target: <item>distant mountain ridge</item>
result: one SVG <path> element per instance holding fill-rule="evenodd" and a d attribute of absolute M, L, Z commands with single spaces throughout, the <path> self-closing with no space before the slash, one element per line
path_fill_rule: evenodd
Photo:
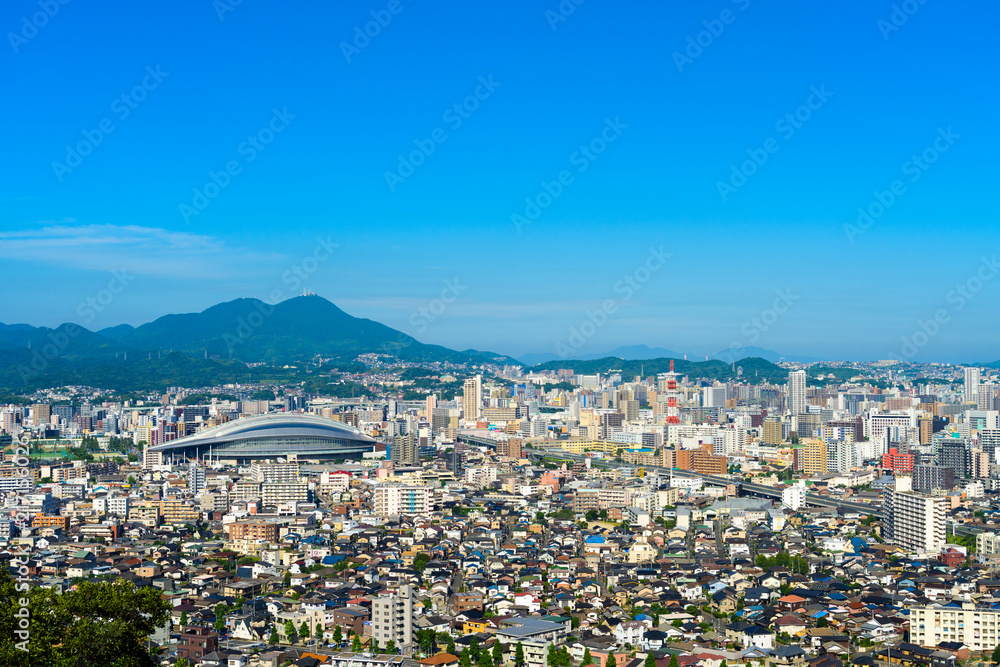
<path fill-rule="evenodd" d="M 596 353 L 573 356 L 574 360 L 587 361 L 606 358 L 620 358 L 626 360 L 652 360 L 660 358 L 684 359 L 685 355 L 662 347 L 650 347 L 646 345 L 631 345 L 617 348 L 605 353 Z M 821 361 L 817 358 L 798 356 L 787 356 L 771 350 L 753 346 L 748 346 L 732 350 L 724 350 L 707 356 L 707 360 L 719 360 L 730 363 L 740 359 L 752 357 L 765 359 L 773 363 L 780 361 L 804 363 Z M 560 355 L 553 353 L 528 353 L 517 358 L 521 363 L 532 366 L 562 359 Z M 691 354 L 692 360 L 697 361 L 704 355 Z"/>

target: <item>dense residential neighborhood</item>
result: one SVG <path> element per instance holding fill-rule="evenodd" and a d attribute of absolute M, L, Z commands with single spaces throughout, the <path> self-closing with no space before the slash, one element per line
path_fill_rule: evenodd
<path fill-rule="evenodd" d="M 154 592 L 165 605 L 163 620 L 146 638 L 146 649 L 160 665 L 406 667 L 638 667 L 809 666 L 950 667 L 991 659 L 1000 641 L 1000 483 L 995 456 L 1000 427 L 995 384 L 966 369 L 935 369 L 940 378 L 881 388 L 876 367 L 850 370 L 868 379 L 807 384 L 804 371 L 791 369 L 787 385 L 701 381 L 669 371 L 648 378 L 550 373 L 525 376 L 507 368 L 466 376 L 453 398 L 431 394 L 422 400 L 326 399 L 281 387 L 219 386 L 125 398 L 84 387 L 51 389 L 2 410 L 6 457 L 0 476 L 5 495 L 0 554 L 16 581 L 70 595 L 100 582 Z M 398 369 L 380 371 L 382 384 L 414 374 Z"/>

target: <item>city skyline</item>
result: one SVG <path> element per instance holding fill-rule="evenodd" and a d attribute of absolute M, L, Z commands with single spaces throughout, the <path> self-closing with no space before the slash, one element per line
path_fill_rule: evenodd
<path fill-rule="evenodd" d="M 1000 358 L 989 331 L 1000 297 L 990 245 L 967 242 L 990 234 L 997 97 L 989 85 L 990 27 L 996 6 L 918 4 L 911 14 L 886 6 L 812 7 L 741 0 L 710 6 L 649 6 L 630 11 L 591 3 L 532 7 L 394 4 L 264 7 L 226 2 L 189 7 L 78 10 L 65 5 L 41 27 L 31 24 L 37 5 L 10 6 L 2 18 L 9 34 L 2 81 L 21 94 L 0 191 L 0 277 L 10 288 L 0 322 L 53 326 L 78 319 L 78 305 L 105 290 L 121 270 L 133 278 L 87 326 L 138 325 L 167 313 L 196 312 L 232 298 L 318 292 L 355 316 L 375 319 L 426 342 L 510 354 L 547 353 L 569 358 L 640 344 L 704 356 L 739 343 L 793 356 L 985 363 Z M 573 334 L 596 320 L 604 322 L 580 342 Z M 438 301 L 447 305 L 433 320 L 419 315 Z M 136 27 L 157 24 L 156 35 Z"/>

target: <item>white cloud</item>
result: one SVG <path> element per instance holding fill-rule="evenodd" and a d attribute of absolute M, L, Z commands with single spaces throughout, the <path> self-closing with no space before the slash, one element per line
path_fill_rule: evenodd
<path fill-rule="evenodd" d="M 13 260 L 51 264 L 80 269 L 105 271 L 126 267 L 131 273 L 190 279 L 217 279 L 268 273 L 268 266 L 288 259 L 284 255 L 276 254 L 251 253 L 229 246 L 223 241 L 211 236 L 136 225 L 76 225 L 69 221 L 62 221 L 31 229 L 0 231 L 0 258 Z"/>

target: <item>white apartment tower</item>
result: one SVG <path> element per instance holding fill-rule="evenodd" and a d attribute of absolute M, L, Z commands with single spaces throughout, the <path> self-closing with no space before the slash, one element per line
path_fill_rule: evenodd
<path fill-rule="evenodd" d="M 975 403 L 978 408 L 980 385 L 981 381 L 980 368 L 968 367 L 964 369 L 964 401 L 967 403 Z"/>
<path fill-rule="evenodd" d="M 807 404 L 806 395 L 806 370 L 797 370 L 789 373 L 788 390 L 788 403 L 789 409 L 792 415 L 799 415 L 805 413 Z"/>

